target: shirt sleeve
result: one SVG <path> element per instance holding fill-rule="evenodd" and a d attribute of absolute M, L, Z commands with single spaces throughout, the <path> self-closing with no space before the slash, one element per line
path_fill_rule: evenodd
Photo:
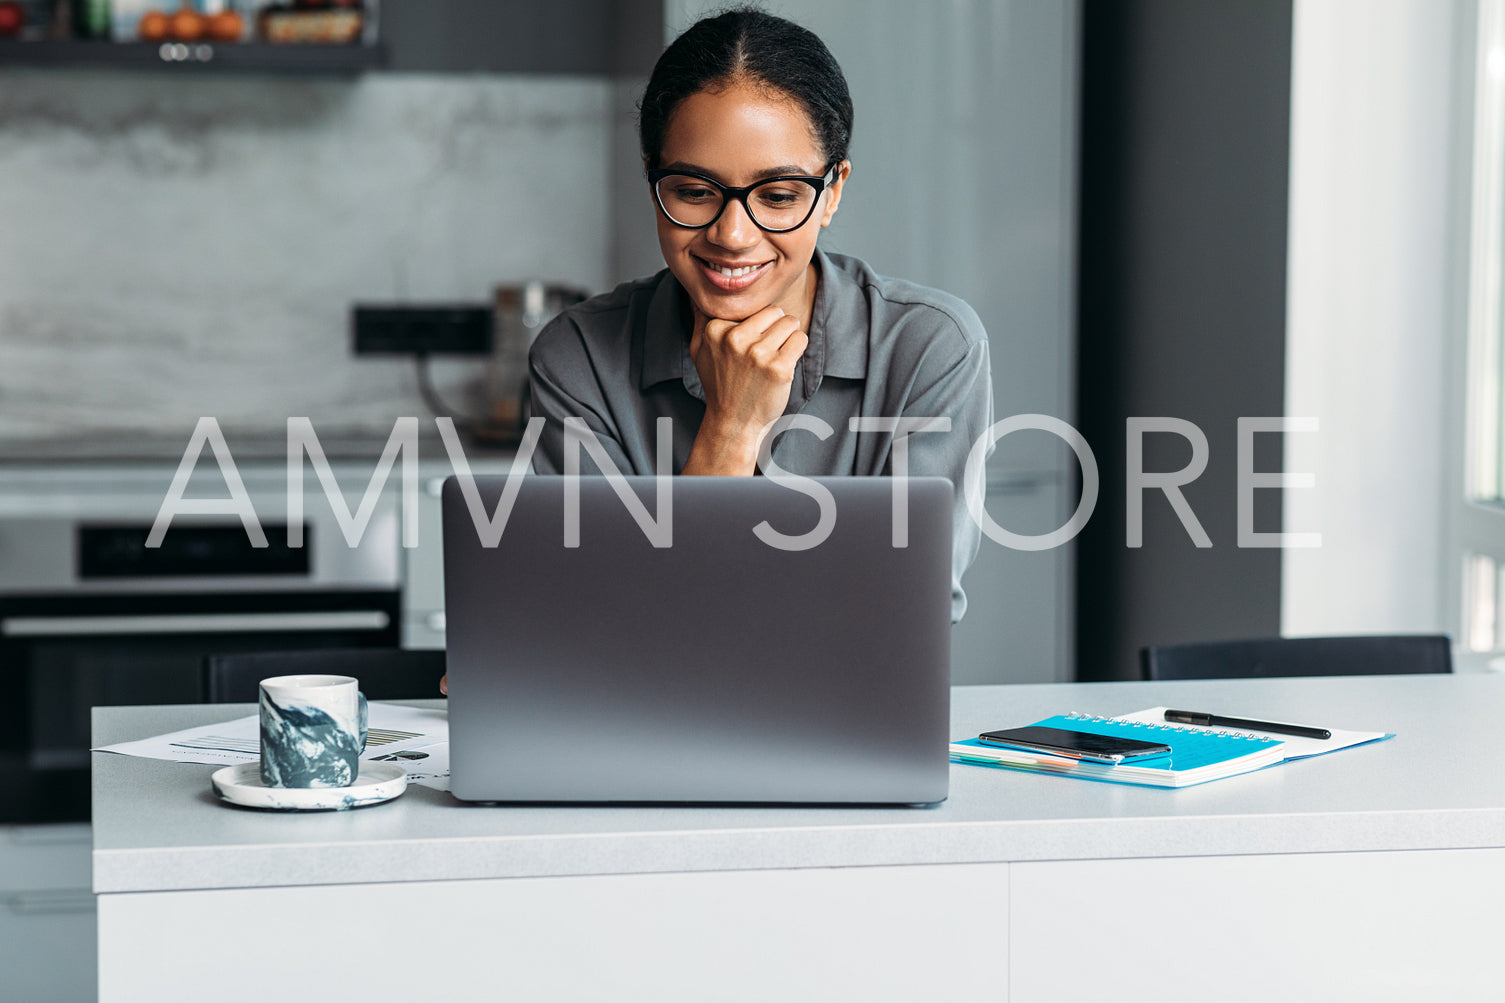
<path fill-rule="evenodd" d="M 543 431 L 532 457 L 533 472 L 541 474 L 561 474 L 564 470 L 565 437 L 564 418 L 578 418 L 583 420 L 605 459 L 623 473 L 634 472 L 612 422 L 607 420 L 605 401 L 578 328 L 568 317 L 560 316 L 551 321 L 539 335 L 529 353 L 529 381 L 532 417 L 544 419 Z M 582 474 L 598 475 L 603 472 L 591 449 L 581 446 L 580 451 L 580 470 Z"/>
<path fill-rule="evenodd" d="M 994 420 L 988 346 L 979 320 L 971 313 L 960 326 L 965 350 L 955 351 L 957 330 L 937 333 L 916 365 L 908 397 L 900 412 L 906 418 L 948 418 L 950 423 L 949 431 L 917 432 L 908 438 L 908 471 L 911 476 L 945 476 L 954 486 L 952 574 L 952 621 L 959 621 L 967 609 L 967 599 L 960 580 L 975 559 L 980 548 L 981 528 L 971 515 L 966 500 L 966 469 L 969 452 L 987 433 Z M 986 472 L 981 463 L 975 473 L 977 497 L 984 498 Z M 883 473 L 892 474 L 891 450 Z M 983 456 L 990 455 L 994 449 L 990 441 Z"/>
<path fill-rule="evenodd" d="M 888 413 L 911 419 L 948 419 L 948 431 L 920 431 L 908 436 L 909 476 L 946 476 L 956 492 L 951 519 L 951 622 L 957 622 L 966 611 L 966 594 L 962 588 L 962 575 L 976 559 L 983 533 L 966 506 L 966 460 L 975 443 L 982 440 L 993 422 L 993 388 L 986 331 L 976 313 L 958 299 L 947 309 L 910 310 L 899 322 L 913 327 L 900 339 L 890 366 Z M 974 492 L 981 499 L 987 482 L 984 465 L 978 463 Z M 879 472 L 891 476 L 894 456 L 891 442 Z M 990 440 L 983 458 L 994 451 Z"/>

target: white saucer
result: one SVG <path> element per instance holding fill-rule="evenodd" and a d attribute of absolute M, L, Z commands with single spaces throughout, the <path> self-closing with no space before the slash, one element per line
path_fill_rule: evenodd
<path fill-rule="evenodd" d="M 358 775 L 353 785 L 336 788 L 275 788 L 266 786 L 260 775 L 260 765 L 258 761 L 219 769 L 212 775 L 211 782 L 219 798 L 234 804 L 250 807 L 287 810 L 339 810 L 379 803 L 394 798 L 403 793 L 407 785 L 407 774 L 401 765 L 361 760 Z"/>

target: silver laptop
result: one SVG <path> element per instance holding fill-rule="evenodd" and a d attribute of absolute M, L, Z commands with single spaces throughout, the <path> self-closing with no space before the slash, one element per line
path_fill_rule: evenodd
<path fill-rule="evenodd" d="M 758 477 L 605 478 L 520 475 L 507 499 L 505 477 L 475 477 L 472 490 L 452 476 L 442 492 L 452 792 L 465 800 L 551 802 L 721 802 L 932 803 L 946 798 L 948 777 L 951 527 L 952 485 L 940 477 L 908 478 L 901 502 L 890 478 L 818 478 L 796 482 Z"/>

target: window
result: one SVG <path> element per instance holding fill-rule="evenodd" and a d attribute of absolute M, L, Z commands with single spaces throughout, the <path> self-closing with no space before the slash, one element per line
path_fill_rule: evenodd
<path fill-rule="evenodd" d="M 1501 288 L 1505 288 L 1505 132 L 1505 0 L 1482 0 L 1479 6 L 1477 49 L 1473 73 L 1472 179 L 1468 199 L 1468 238 L 1467 345 L 1463 368 L 1462 463 L 1450 485 L 1453 524 L 1452 573 L 1461 584 L 1459 640 L 1468 651 L 1485 652 L 1505 649 L 1505 463 L 1501 460 L 1505 438 L 1505 319 Z"/>

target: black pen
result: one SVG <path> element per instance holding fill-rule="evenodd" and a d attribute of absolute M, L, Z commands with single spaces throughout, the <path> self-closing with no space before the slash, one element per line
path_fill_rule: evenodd
<path fill-rule="evenodd" d="M 1317 739 L 1331 739 L 1330 730 L 1290 724 L 1277 723 L 1230 717 L 1224 717 L 1207 713 L 1173 710 L 1167 710 L 1164 715 L 1165 721 L 1177 723 L 1228 727 Z"/>

